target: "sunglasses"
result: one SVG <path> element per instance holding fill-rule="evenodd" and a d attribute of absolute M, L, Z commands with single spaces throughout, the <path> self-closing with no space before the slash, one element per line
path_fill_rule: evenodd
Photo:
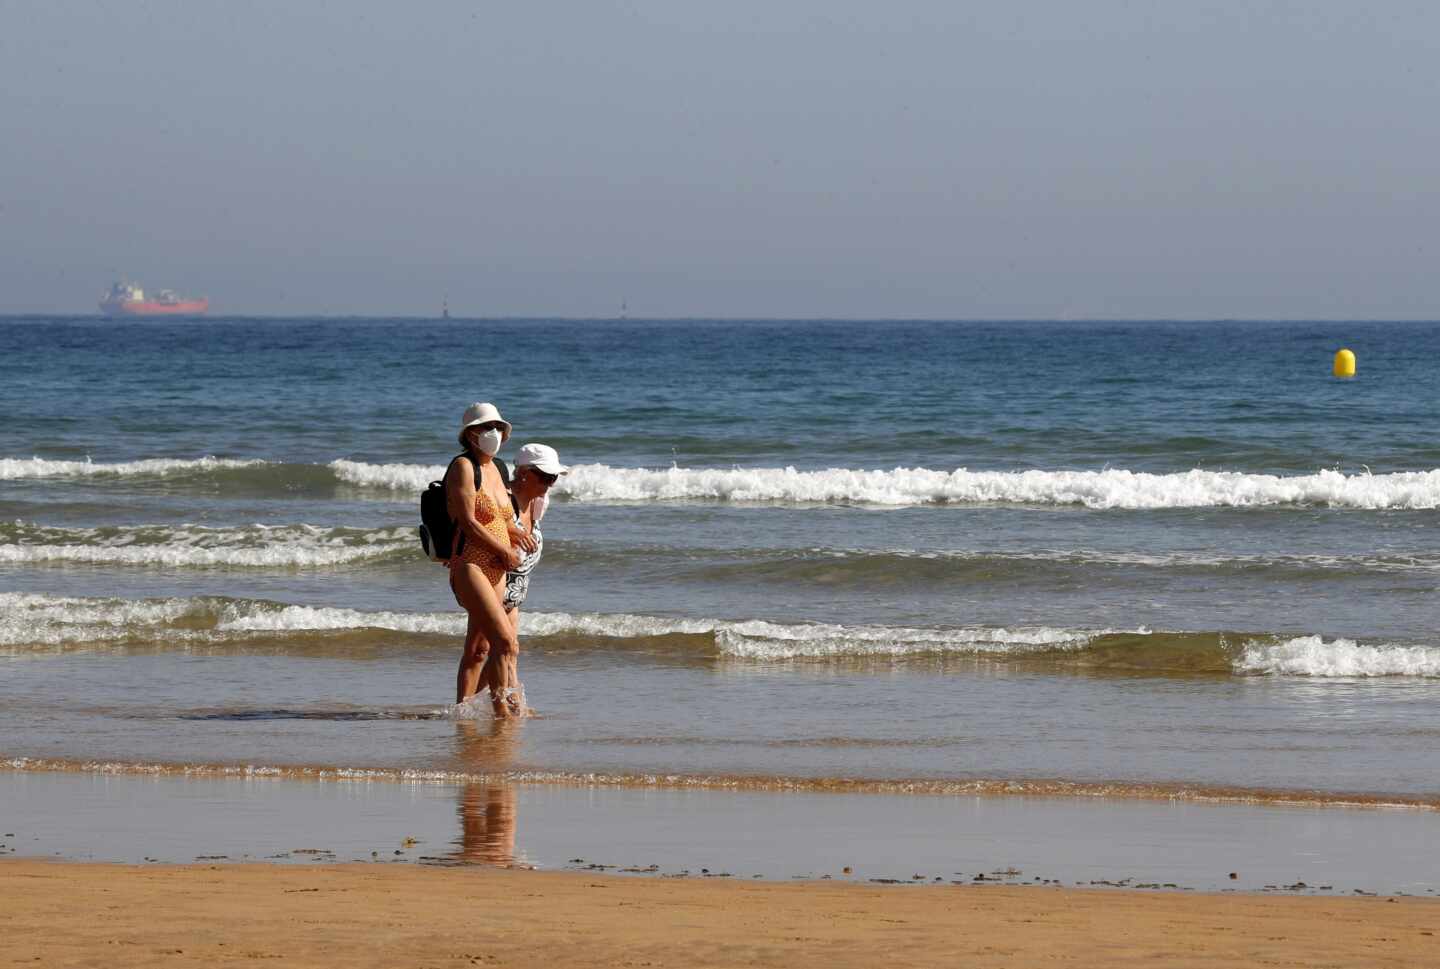
<path fill-rule="evenodd" d="M 532 465 L 529 470 L 546 486 L 553 486 L 558 479 L 559 475 L 550 474 L 542 471 Z"/>

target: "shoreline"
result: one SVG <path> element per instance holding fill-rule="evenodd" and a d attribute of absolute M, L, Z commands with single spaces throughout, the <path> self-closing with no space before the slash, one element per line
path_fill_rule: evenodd
<path fill-rule="evenodd" d="M 121 969 L 153 965 L 203 965 L 268 958 L 299 966 L 488 965 L 873 966 L 877 964 L 1019 966 L 1063 960 L 1082 965 L 1252 966 L 1275 963 L 1347 967 L 1422 966 L 1440 959 L 1436 933 L 1440 901 L 1414 898 L 1342 898 L 935 886 L 896 888 L 826 882 L 780 883 L 725 880 L 597 878 L 594 874 L 382 865 L 305 866 L 245 865 L 133 866 L 9 859 L 0 862 L 0 895 L 6 898 L 7 955 L 16 963 L 36 960 L 48 965 L 103 964 Z"/>
<path fill-rule="evenodd" d="M 0 773 L 86 775 L 221 780 L 235 779 L 336 783 L 366 782 L 439 785 L 480 784 L 540 785 L 581 789 L 610 789 L 938 797 L 1031 798 L 1329 809 L 1440 812 L 1440 795 L 1249 787 L 1176 781 L 1076 781 L 1059 779 L 824 777 L 776 775 L 579 771 L 538 768 L 488 771 L 301 764 L 264 765 L 151 761 L 92 760 L 0 755 Z"/>
<path fill-rule="evenodd" d="M 889 884 L 915 883 L 1092 886 L 1269 894 L 1438 896 L 1440 878 L 1411 847 L 1433 837 L 1434 815 L 1427 811 L 1137 801 L 1124 799 L 952 796 L 591 787 L 513 783 L 372 783 L 364 779 L 297 782 L 269 776 L 224 778 L 0 771 L 0 857 L 133 864 L 272 861 L 281 864 L 380 862 L 428 867 L 499 866 L 639 875 L 655 881 L 694 876 L 774 883 L 802 879 Z"/>

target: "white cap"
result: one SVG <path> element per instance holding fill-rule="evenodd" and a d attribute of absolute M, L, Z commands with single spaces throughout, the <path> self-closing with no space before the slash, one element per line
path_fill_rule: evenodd
<path fill-rule="evenodd" d="M 502 425 L 502 443 L 510 438 L 511 430 L 511 425 L 501 417 L 500 413 L 493 403 L 485 402 L 476 402 L 469 406 L 462 417 L 462 423 L 458 436 L 461 445 L 466 447 L 465 433 L 469 428 L 475 425 L 494 422 Z"/>
<path fill-rule="evenodd" d="M 567 473 L 569 468 L 561 464 L 555 449 L 546 445 L 537 443 L 524 444 L 519 450 L 515 462 L 517 469 L 532 466 L 547 474 L 554 475 L 562 475 Z"/>

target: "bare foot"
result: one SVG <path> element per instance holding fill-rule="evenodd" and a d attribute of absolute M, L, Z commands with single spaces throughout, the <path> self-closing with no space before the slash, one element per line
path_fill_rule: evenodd
<path fill-rule="evenodd" d="M 521 718 L 527 715 L 527 710 L 524 699 L 523 684 L 515 687 L 501 688 L 497 693 L 493 688 L 491 695 L 492 705 L 496 718 L 511 719 Z"/>
<path fill-rule="evenodd" d="M 528 706 L 523 683 L 517 683 L 514 687 L 502 688 L 497 692 L 492 688 L 491 695 L 492 706 L 497 718 L 506 719 L 521 719 L 535 715 L 535 711 Z"/>

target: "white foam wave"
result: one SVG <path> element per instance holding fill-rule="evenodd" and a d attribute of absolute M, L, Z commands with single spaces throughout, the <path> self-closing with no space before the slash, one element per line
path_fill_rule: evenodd
<path fill-rule="evenodd" d="M 883 470 L 764 468 L 634 470 L 591 464 L 577 466 L 556 486 L 555 494 L 579 501 L 707 500 L 766 503 L 848 503 L 890 506 L 997 503 L 1083 506 L 1098 509 L 1149 509 L 1209 507 L 1321 506 L 1362 509 L 1432 509 L 1440 507 L 1440 471 L 1348 475 L 1331 469 L 1294 477 L 1201 470 L 1162 474 L 1116 469 L 1096 471 L 949 471 L 914 468 Z M 338 460 L 329 465 L 341 480 L 364 486 L 417 493 L 445 472 L 441 465 L 377 465 Z"/>
<path fill-rule="evenodd" d="M 636 638 L 675 635 L 713 635 L 718 653 L 734 658 L 764 660 L 853 656 L 898 656 L 927 653 L 1017 653 L 1044 650 L 1084 648 L 1094 637 L 1110 634 L 1111 630 L 1072 630 L 1043 627 L 1011 629 L 989 627 L 942 629 L 803 623 L 784 624 L 760 620 L 675 619 L 623 614 L 522 614 L 522 636 L 584 635 L 618 638 Z"/>
<path fill-rule="evenodd" d="M 308 525 L 280 526 L 255 525 L 238 528 L 212 528 L 194 525 L 119 527 L 80 529 L 44 528 L 17 523 L 9 530 L 17 541 L 0 544 L 0 563 L 17 564 L 73 563 L 180 568 L 211 567 L 268 568 L 322 568 L 383 558 L 418 547 L 409 528 L 397 528 L 362 531 L 347 529 L 323 529 Z"/>
<path fill-rule="evenodd" d="M 215 645 L 260 634 L 357 631 L 366 629 L 460 637 L 467 623 L 462 612 L 412 613 L 203 598 L 150 600 L 96 599 L 0 593 L 0 644 L 49 646 L 134 639 L 162 642 L 203 640 Z M 677 635 L 710 637 L 718 655 L 747 660 L 778 660 L 810 657 L 897 656 L 925 653 L 988 654 L 1083 648 L 1092 638 L 1109 632 L 1044 628 L 979 628 L 943 629 L 654 617 L 628 614 L 573 613 L 524 613 L 521 636 L 538 639 L 561 636 L 637 640 Z"/>
<path fill-rule="evenodd" d="M 1016 550 L 953 549 L 916 549 L 896 547 L 879 549 L 839 548 L 813 548 L 802 550 L 807 558 L 849 559 L 877 555 L 919 560 L 993 560 L 1105 566 L 1136 566 L 1160 568 L 1193 568 L 1346 570 L 1403 573 L 1440 573 L 1440 554 L 1430 553 L 1349 554 L 1337 553 L 1293 553 L 1275 552 L 1244 554 L 1181 551 L 1151 552 L 1076 548 Z"/>
<path fill-rule="evenodd" d="M 992 628 L 939 629 L 826 625 L 781 625 L 758 620 L 725 626 L 717 632 L 717 644 L 722 654 L 743 659 L 776 660 L 803 658 L 901 656 L 933 653 L 988 654 L 1022 654 L 1027 652 L 1082 649 L 1095 637 L 1108 634 L 1109 630 L 1083 631 L 1043 627 L 1018 629 Z"/>
<path fill-rule="evenodd" d="M 384 464 L 372 464 L 341 459 L 331 462 L 328 466 L 340 481 L 366 487 L 418 493 L 426 489 L 431 481 L 439 480 L 445 475 L 446 465 Z"/>
<path fill-rule="evenodd" d="M 373 612 L 331 607 L 280 606 L 246 603 L 226 605 L 215 628 L 220 631 L 239 632 L 340 631 L 358 629 L 383 629 L 402 632 L 427 633 L 462 636 L 466 628 L 466 617 L 459 613 L 403 613 L 383 611 Z"/>
<path fill-rule="evenodd" d="M 197 644 L 221 648 L 228 642 L 291 633 L 378 630 L 459 638 L 465 630 L 465 619 L 460 612 L 416 613 L 295 605 L 253 600 L 227 600 L 204 597 L 145 600 L 67 597 L 22 593 L 0 593 L 0 647 L 61 647 L 122 642 Z M 928 628 L 656 617 L 627 614 L 575 613 L 526 613 L 522 619 L 522 638 L 560 637 L 641 640 L 680 635 L 712 638 L 715 655 L 736 660 L 775 661 L 812 658 L 889 657 L 930 654 L 993 656 L 1083 650 L 1098 638 L 1117 634 L 1150 635 L 1150 630 L 1073 629 L 1054 627 L 994 627 Z M 1306 636 L 1279 640 L 1257 639 L 1247 642 L 1231 664 L 1236 673 L 1323 677 L 1440 676 L 1440 646 L 1358 643 L 1351 640 Z"/>
<path fill-rule="evenodd" d="M 164 476 L 260 466 L 268 463 L 260 460 L 219 459 L 212 456 L 195 459 L 153 459 L 105 464 L 89 461 L 70 461 L 35 458 L 0 458 L 0 480 L 13 480 L 34 478 Z"/>
<path fill-rule="evenodd" d="M 1368 645 L 1341 638 L 1326 642 L 1321 636 L 1303 636 L 1276 642 L 1250 641 L 1233 664 L 1236 672 L 1333 678 L 1397 676 L 1440 677 L 1440 647 L 1390 644 Z"/>
<path fill-rule="evenodd" d="M 0 646 L 55 646 L 92 642 L 101 643 L 127 639 L 137 634 L 202 616 L 209 610 L 210 600 L 177 598 L 154 600 L 136 600 L 65 597 L 19 593 L 0 593 Z"/>

